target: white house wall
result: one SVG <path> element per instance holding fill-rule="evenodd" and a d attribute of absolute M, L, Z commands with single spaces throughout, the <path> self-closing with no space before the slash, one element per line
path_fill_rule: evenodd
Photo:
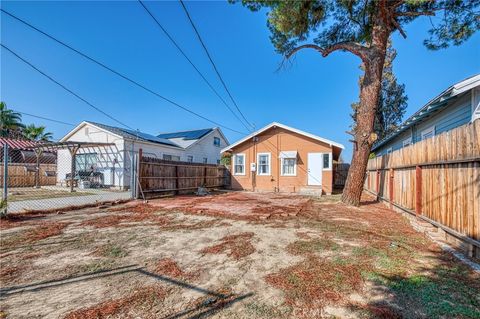
<path fill-rule="evenodd" d="M 217 128 L 214 131 L 194 145 L 186 149 L 185 154 L 184 160 L 186 161 L 188 155 L 193 156 L 193 162 L 203 162 L 203 158 L 207 158 L 207 163 L 213 164 L 217 164 L 221 157 L 221 149 L 228 146 L 227 142 L 220 133 Z M 214 146 L 214 137 L 220 138 L 220 146 Z"/>
<path fill-rule="evenodd" d="M 95 171 L 103 173 L 105 185 L 124 188 L 129 186 L 129 179 L 125 179 L 125 162 L 124 139 L 115 135 L 87 124 L 70 136 L 67 141 L 102 143 L 112 143 L 115 145 L 109 146 L 82 148 L 76 154 L 89 153 L 97 153 L 97 161 L 95 165 Z M 57 168 L 57 182 L 59 184 L 65 180 L 66 174 L 71 172 L 71 156 L 69 150 L 59 150 L 57 156 L 58 163 Z"/>

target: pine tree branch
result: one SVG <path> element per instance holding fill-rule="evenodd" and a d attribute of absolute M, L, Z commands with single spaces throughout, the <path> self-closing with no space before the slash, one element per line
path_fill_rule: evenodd
<path fill-rule="evenodd" d="M 367 60 L 368 52 L 368 48 L 358 43 L 350 41 L 346 41 L 342 42 L 339 42 L 324 48 L 314 44 L 307 44 L 299 46 L 293 49 L 286 54 L 286 59 L 289 59 L 299 51 L 306 48 L 314 49 L 315 50 L 322 54 L 323 57 L 327 57 L 330 54 L 335 51 L 342 50 L 350 52 L 360 57 L 363 61 Z"/>

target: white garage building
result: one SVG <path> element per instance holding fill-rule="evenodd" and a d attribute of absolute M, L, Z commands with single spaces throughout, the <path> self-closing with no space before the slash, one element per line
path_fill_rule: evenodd
<path fill-rule="evenodd" d="M 100 187 L 114 187 L 122 189 L 128 189 L 131 183 L 132 155 L 138 153 L 139 149 L 142 149 L 144 156 L 149 156 L 169 160 L 217 164 L 220 162 L 220 150 L 230 144 L 219 128 L 210 128 L 197 130 L 168 133 L 163 133 L 157 136 L 141 132 L 88 121 L 83 121 L 59 141 L 63 142 L 70 141 L 81 142 L 110 143 L 110 146 L 80 149 L 75 157 L 75 170 L 77 175 L 96 175 Z M 60 184 L 64 183 L 71 171 L 71 156 L 69 150 L 59 150 L 57 162 L 57 182 Z"/>

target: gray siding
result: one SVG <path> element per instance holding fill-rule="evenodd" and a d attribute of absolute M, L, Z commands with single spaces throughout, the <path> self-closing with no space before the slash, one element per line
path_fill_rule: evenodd
<path fill-rule="evenodd" d="M 472 95 L 469 93 L 457 99 L 441 111 L 417 124 L 403 132 L 398 136 L 394 138 L 375 151 L 377 156 L 384 155 L 390 147 L 394 151 L 403 147 L 403 141 L 410 136 L 413 136 L 412 142 L 415 143 L 421 140 L 421 132 L 426 129 L 432 126 L 435 126 L 435 135 L 437 135 L 462 125 L 466 124 L 472 120 Z"/>

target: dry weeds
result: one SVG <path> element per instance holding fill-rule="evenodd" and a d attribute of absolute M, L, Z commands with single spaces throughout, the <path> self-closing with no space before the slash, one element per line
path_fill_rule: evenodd
<path fill-rule="evenodd" d="M 153 285 L 146 287 L 140 287 L 128 296 L 112 300 L 105 301 L 93 306 L 84 308 L 71 312 L 65 316 L 65 319 L 95 319 L 110 318 L 113 316 L 126 317 L 130 310 L 140 307 L 150 309 L 164 300 L 168 293 L 166 289 L 157 285 Z"/>
<path fill-rule="evenodd" d="M 236 260 L 243 258 L 255 252 L 255 247 L 250 243 L 255 233 L 249 232 L 239 234 L 235 235 L 230 235 L 222 238 L 221 243 L 210 247 L 204 248 L 200 253 L 209 254 L 216 254 L 225 253 Z"/>

